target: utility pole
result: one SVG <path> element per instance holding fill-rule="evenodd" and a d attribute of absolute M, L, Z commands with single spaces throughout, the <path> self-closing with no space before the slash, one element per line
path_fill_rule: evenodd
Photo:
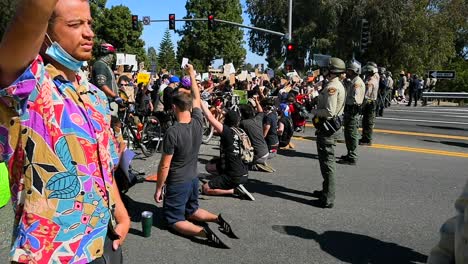
<path fill-rule="evenodd" d="M 289 0 L 289 16 L 288 33 L 288 41 L 291 42 L 292 38 L 292 21 L 293 5 L 293 0 Z"/>

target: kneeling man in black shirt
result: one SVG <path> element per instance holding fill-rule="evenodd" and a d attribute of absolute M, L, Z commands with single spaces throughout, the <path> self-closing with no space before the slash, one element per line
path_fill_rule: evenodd
<path fill-rule="evenodd" d="M 253 201 L 255 199 L 251 193 L 242 185 L 248 181 L 248 164 L 244 163 L 241 157 L 241 149 L 239 137 L 233 130 L 233 128 L 243 131 L 239 127 L 240 121 L 240 117 L 238 113 L 232 110 L 227 112 L 223 124 L 216 119 L 206 105 L 202 103 L 202 108 L 205 115 L 210 123 L 219 134 L 221 138 L 220 149 L 220 159 L 216 159 L 217 162 L 207 164 L 207 172 L 218 175 L 203 186 L 203 193 L 207 195 L 235 195 L 242 198 L 246 198 Z"/>
<path fill-rule="evenodd" d="M 192 65 L 188 65 L 186 69 L 192 80 L 192 95 L 182 92 L 176 93 L 172 98 L 172 108 L 177 118 L 177 122 L 167 130 L 164 139 L 163 148 L 163 152 L 158 170 L 158 176 L 156 190 L 154 197 L 157 203 L 159 203 L 164 200 L 163 207 L 163 211 L 164 217 L 168 224 L 172 228 L 177 232 L 186 236 L 192 236 L 205 237 L 211 242 L 220 247 L 228 247 L 213 232 L 208 226 L 204 228 L 200 226 L 193 224 L 192 221 L 203 222 L 214 222 L 220 225 L 220 231 L 231 237 L 236 238 L 229 224 L 219 215 L 213 214 L 203 209 L 199 208 L 198 201 L 199 190 L 198 189 L 198 179 L 197 166 L 199 149 L 202 142 L 203 118 L 200 108 L 200 95 L 195 77 L 195 72 Z M 164 185 L 166 190 L 164 195 L 163 189 Z"/>

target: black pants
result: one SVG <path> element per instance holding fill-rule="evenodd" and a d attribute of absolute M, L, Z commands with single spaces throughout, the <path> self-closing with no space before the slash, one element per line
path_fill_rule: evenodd
<path fill-rule="evenodd" d="M 409 107 L 414 99 L 414 106 L 417 106 L 418 94 L 418 90 L 416 89 L 410 89 L 409 92 L 409 101 L 407 105 L 408 105 Z"/>

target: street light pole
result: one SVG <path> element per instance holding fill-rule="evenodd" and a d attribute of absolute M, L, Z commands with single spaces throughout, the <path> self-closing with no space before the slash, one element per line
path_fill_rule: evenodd
<path fill-rule="evenodd" d="M 293 0 L 289 0 L 289 17 L 288 34 L 288 39 L 290 43 L 292 39 L 292 21 L 293 5 Z"/>

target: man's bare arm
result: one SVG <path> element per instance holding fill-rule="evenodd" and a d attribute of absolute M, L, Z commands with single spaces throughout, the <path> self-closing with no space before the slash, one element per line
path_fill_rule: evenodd
<path fill-rule="evenodd" d="M 201 100 L 199 88 L 196 80 L 195 71 L 192 64 L 187 64 L 186 69 L 187 73 L 190 75 L 191 81 L 191 86 L 193 101 L 193 107 L 196 108 L 201 108 Z"/>
<path fill-rule="evenodd" d="M 3 37 L 0 43 L 0 87 L 3 87 L 14 82 L 35 58 L 38 54 L 40 49 L 47 29 L 48 23 L 58 0 L 22 0 L 19 4 L 16 13 Z"/>

